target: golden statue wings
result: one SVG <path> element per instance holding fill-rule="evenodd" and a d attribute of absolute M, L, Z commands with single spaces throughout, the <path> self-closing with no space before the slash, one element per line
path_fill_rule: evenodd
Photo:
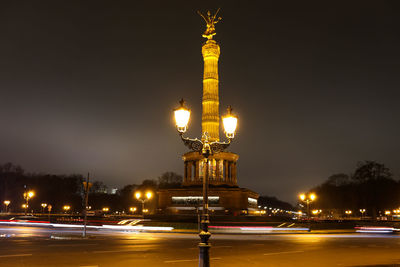
<path fill-rule="evenodd" d="M 208 40 L 212 39 L 215 34 L 216 34 L 215 29 L 215 24 L 216 24 L 223 18 L 219 17 L 217 19 L 217 15 L 220 9 L 220 7 L 213 16 L 210 11 L 207 11 L 207 15 L 206 16 L 204 15 L 199 11 L 196 12 L 203 18 L 206 23 L 207 28 L 205 32 L 204 32 L 202 36 L 205 38 L 209 39 Z"/>

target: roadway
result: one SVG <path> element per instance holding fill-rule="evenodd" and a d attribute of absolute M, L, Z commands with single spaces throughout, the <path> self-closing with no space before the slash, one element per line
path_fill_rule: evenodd
<path fill-rule="evenodd" d="M 198 248 L 197 250 L 198 236 L 191 234 L 99 231 L 89 231 L 89 239 L 80 239 L 76 230 L 10 226 L 0 226 L 0 266 L 56 266 L 97 267 L 143 266 L 147 267 L 156 266 L 197 266 Z M 243 235 L 216 234 L 212 236 L 211 266 L 345 266 L 400 266 L 400 235 L 355 233 L 351 234 L 306 234 Z"/>

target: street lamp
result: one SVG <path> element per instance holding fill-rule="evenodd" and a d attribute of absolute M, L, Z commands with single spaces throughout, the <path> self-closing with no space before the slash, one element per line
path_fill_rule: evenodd
<path fill-rule="evenodd" d="M 182 98 L 180 102 L 180 107 L 174 110 L 176 126 L 180 136 L 185 146 L 195 152 L 199 152 L 204 158 L 204 167 L 203 188 L 203 204 L 201 224 L 201 229 L 199 234 L 201 241 L 199 244 L 199 266 L 209 266 L 209 253 L 210 245 L 208 241 L 211 236 L 210 232 L 208 230 L 209 219 L 208 200 L 209 167 L 209 157 L 217 153 L 224 151 L 230 144 L 235 134 L 238 118 L 232 114 L 232 109 L 229 105 L 227 115 L 222 117 L 223 124 L 226 136 L 228 138 L 228 142 L 210 142 L 208 132 L 203 132 L 201 140 L 187 138 L 182 135 L 187 131 L 190 117 L 190 110 L 185 107 L 185 103 Z"/>
<path fill-rule="evenodd" d="M 311 224 L 310 217 L 311 219 L 310 208 L 310 203 L 314 201 L 316 199 L 316 195 L 313 193 L 311 193 L 307 195 L 303 193 L 299 195 L 300 200 L 306 203 L 307 208 L 307 212 L 308 228 L 309 228 L 308 231 L 311 231 Z"/>
<path fill-rule="evenodd" d="M 316 199 L 316 195 L 313 193 L 311 193 L 308 195 L 302 193 L 302 194 L 299 195 L 300 200 L 306 203 L 307 207 L 307 215 L 309 221 L 310 218 L 310 203 L 314 201 Z"/>
<path fill-rule="evenodd" d="M 318 215 L 323 211 L 321 209 L 319 210 L 312 210 L 312 214 L 314 215 Z"/>
<path fill-rule="evenodd" d="M 64 205 L 63 208 L 63 209 L 66 213 L 72 208 L 68 205 Z"/>
<path fill-rule="evenodd" d="M 137 208 L 135 207 L 130 207 L 130 212 L 134 213 L 135 211 L 136 213 Z"/>
<path fill-rule="evenodd" d="M 42 213 L 44 213 L 44 209 L 47 207 L 47 203 L 41 203 L 42 211 Z"/>
<path fill-rule="evenodd" d="M 147 192 L 143 195 L 142 194 L 142 193 L 138 191 L 138 192 L 135 193 L 135 196 L 137 200 L 141 201 L 142 205 L 142 216 L 144 216 L 145 210 L 144 208 L 145 202 L 151 199 L 153 195 L 153 193 L 149 191 Z"/>
<path fill-rule="evenodd" d="M 22 204 L 22 208 L 25 209 L 25 215 L 27 212 L 28 204 Z"/>
<path fill-rule="evenodd" d="M 359 209 L 359 210 L 361 214 L 361 218 L 365 217 L 364 216 L 365 211 L 366 213 L 366 209 Z"/>
<path fill-rule="evenodd" d="M 35 195 L 34 191 L 25 191 L 23 195 L 25 200 L 25 216 L 27 213 L 27 209 L 29 205 L 29 200 L 35 196 Z"/>
<path fill-rule="evenodd" d="M 12 202 L 8 200 L 6 200 L 3 202 L 6 208 L 5 211 L 7 214 L 9 204 Z"/>
<path fill-rule="evenodd" d="M 345 213 L 348 217 L 350 217 L 352 213 L 352 210 L 346 210 Z"/>
<path fill-rule="evenodd" d="M 109 210 L 109 208 L 107 207 L 103 207 L 102 210 L 104 212 L 108 212 Z"/>

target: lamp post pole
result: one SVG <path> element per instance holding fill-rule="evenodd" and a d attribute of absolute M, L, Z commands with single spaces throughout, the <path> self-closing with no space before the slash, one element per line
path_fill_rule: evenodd
<path fill-rule="evenodd" d="M 24 185 L 25 191 L 24 195 L 25 199 L 25 209 L 24 213 L 25 217 L 27 215 L 28 203 L 28 196 L 27 187 L 28 186 Z"/>
<path fill-rule="evenodd" d="M 177 129 L 184 144 L 186 146 L 192 151 L 200 153 L 203 157 L 204 162 L 203 193 L 203 200 L 201 222 L 199 235 L 200 239 L 199 248 L 199 267 L 210 267 L 210 259 L 209 255 L 210 245 L 208 241 L 212 234 L 208 230 L 209 220 L 208 199 L 209 177 L 209 157 L 217 153 L 224 151 L 230 144 L 234 136 L 237 124 L 237 117 L 231 113 L 232 108 L 228 106 L 228 114 L 223 117 L 224 129 L 229 142 L 217 142 L 219 141 L 210 142 L 208 133 L 204 132 L 202 136 L 202 140 L 186 138 L 182 135 L 187 131 L 187 127 L 190 116 L 190 111 L 185 107 L 183 98 L 180 102 L 180 108 L 174 110 Z"/>
<path fill-rule="evenodd" d="M 142 208 L 142 216 L 144 219 L 144 213 L 145 203 L 145 199 L 139 199 L 141 200 Z"/>
<path fill-rule="evenodd" d="M 87 218 L 88 200 L 90 184 L 89 181 L 89 172 L 87 175 L 86 183 L 84 183 L 85 196 L 85 200 L 84 213 L 84 224 L 82 236 L 85 237 L 86 237 L 87 219 Z"/>
<path fill-rule="evenodd" d="M 11 202 L 12 201 L 6 200 L 3 202 L 5 206 L 5 213 L 9 212 L 8 211 L 8 207 Z"/>
<path fill-rule="evenodd" d="M 208 241 L 212 234 L 208 230 L 209 221 L 208 198 L 208 194 L 209 172 L 209 161 L 208 156 L 209 158 L 211 152 L 209 148 L 208 139 L 206 139 L 206 143 L 203 144 L 203 148 L 202 153 L 204 157 L 204 163 L 205 173 L 204 171 L 205 176 L 203 180 L 203 206 L 201 222 L 201 230 L 199 234 L 201 241 L 199 244 L 199 266 L 210 266 L 209 259 L 209 253 L 210 245 Z"/>

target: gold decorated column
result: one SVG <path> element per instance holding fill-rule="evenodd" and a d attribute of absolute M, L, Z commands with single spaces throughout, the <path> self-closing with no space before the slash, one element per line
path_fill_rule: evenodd
<path fill-rule="evenodd" d="M 213 16 L 209 10 L 206 14 L 198 13 L 204 20 L 206 24 L 206 29 L 202 36 L 207 39 L 206 43 L 202 45 L 202 52 L 204 63 L 203 88 L 202 111 L 202 134 L 207 132 L 209 136 L 209 141 L 213 142 L 215 141 L 219 141 L 219 99 L 218 88 L 219 84 L 218 73 L 218 61 L 220 53 L 220 48 L 216 41 L 212 39 L 215 34 L 216 36 L 215 26 L 221 19 L 221 17 L 217 17 L 219 10 L 219 8 Z"/>
<path fill-rule="evenodd" d="M 210 39 L 204 44 L 202 48 L 202 52 L 204 63 L 203 88 L 202 111 L 202 132 L 208 132 L 210 138 L 208 139 L 212 142 L 215 141 L 219 141 L 219 96 L 218 61 L 220 53 L 220 48 L 216 41 Z"/>

